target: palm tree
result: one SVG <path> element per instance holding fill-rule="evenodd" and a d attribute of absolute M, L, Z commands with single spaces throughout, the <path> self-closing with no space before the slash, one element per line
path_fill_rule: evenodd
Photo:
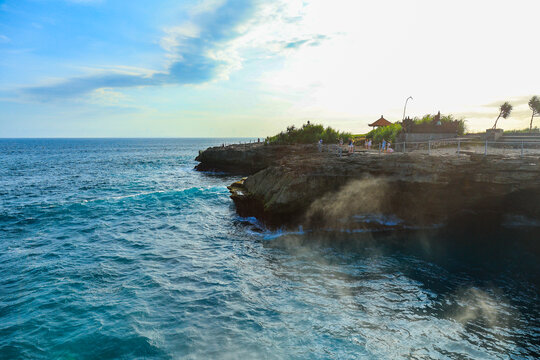
<path fill-rule="evenodd" d="M 499 109 L 500 111 L 498 116 L 493 127 L 493 129 L 496 129 L 497 123 L 499 119 L 501 117 L 505 119 L 509 117 L 512 111 L 513 107 L 509 102 L 506 102 L 502 104 Z"/>
<path fill-rule="evenodd" d="M 534 117 L 539 116 L 540 116 L 540 98 L 536 95 L 532 97 L 531 98 L 528 103 L 529 106 L 532 111 L 532 114 L 530 124 L 530 131 L 532 131 L 532 125 Z"/>

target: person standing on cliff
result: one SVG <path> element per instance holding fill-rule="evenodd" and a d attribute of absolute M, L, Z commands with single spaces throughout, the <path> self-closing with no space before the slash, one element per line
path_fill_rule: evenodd
<path fill-rule="evenodd" d="M 382 142 L 381 150 L 384 152 L 386 151 L 386 141 L 384 138 Z"/>
<path fill-rule="evenodd" d="M 318 143 L 318 151 L 321 152 L 322 152 L 322 147 L 323 141 L 321 138 Z"/>
<path fill-rule="evenodd" d="M 343 139 L 341 138 L 339 138 L 338 145 L 338 149 L 339 157 L 342 157 L 342 153 Z"/>

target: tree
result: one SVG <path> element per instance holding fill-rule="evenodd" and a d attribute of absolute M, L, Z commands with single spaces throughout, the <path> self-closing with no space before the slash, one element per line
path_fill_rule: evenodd
<path fill-rule="evenodd" d="M 493 127 L 493 129 L 496 129 L 497 123 L 499 119 L 501 117 L 505 119 L 509 117 L 512 111 L 513 107 L 509 102 L 504 102 L 500 107 L 499 109 L 500 111 L 498 116 Z"/>
<path fill-rule="evenodd" d="M 529 106 L 532 111 L 532 114 L 530 124 L 530 131 L 532 131 L 532 125 L 534 117 L 540 116 L 540 98 L 536 95 L 532 97 L 531 98 L 528 103 Z"/>

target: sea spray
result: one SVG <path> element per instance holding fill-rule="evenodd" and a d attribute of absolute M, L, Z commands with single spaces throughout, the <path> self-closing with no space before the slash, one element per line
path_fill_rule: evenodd
<path fill-rule="evenodd" d="M 341 229 L 348 224 L 355 224 L 360 223 L 353 218 L 359 219 L 359 217 L 375 217 L 381 215 L 381 211 L 385 208 L 384 204 L 389 188 L 387 182 L 383 180 L 371 178 L 367 178 L 362 180 L 357 180 L 351 181 L 337 191 L 327 194 L 313 202 L 305 214 L 306 222 L 310 227 L 323 228 Z M 365 221 L 367 226 L 369 221 Z"/>
<path fill-rule="evenodd" d="M 538 234 L 530 229 L 513 228 L 482 239 L 464 233 L 457 238 L 441 231 L 359 232 L 335 231 L 328 224 L 328 232 L 299 227 L 277 234 L 252 219 L 239 219 L 226 187 L 239 177 L 183 170 L 194 167 L 197 150 L 234 140 L 214 139 L 58 139 L 0 141 L 0 209 L 0 358 L 12 359 L 89 358 L 109 359 L 128 358 L 170 359 L 247 358 L 251 359 L 324 358 L 534 358 L 539 351 L 537 338 L 538 320 Z M 391 218 L 366 217 L 360 220 L 395 221 Z"/>

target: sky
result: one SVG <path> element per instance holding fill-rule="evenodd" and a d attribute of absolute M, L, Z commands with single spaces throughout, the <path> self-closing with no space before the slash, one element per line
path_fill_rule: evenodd
<path fill-rule="evenodd" d="M 0 137 L 263 137 L 275 134 L 293 124 L 299 126 L 308 120 L 358 134 L 370 130 L 367 125 L 382 116 L 393 122 L 402 120 L 405 98 L 412 96 L 407 106 L 408 117 L 440 112 L 466 119 L 468 131 L 481 131 L 493 125 L 501 103 L 508 101 L 515 106 L 511 118 L 499 120 L 499 128 L 510 129 L 527 128 L 532 114 L 526 103 L 532 95 L 540 95 L 539 0 L 406 0 L 200 0 L 0 0 Z M 540 126 L 540 118 L 535 118 L 534 126 Z"/>

